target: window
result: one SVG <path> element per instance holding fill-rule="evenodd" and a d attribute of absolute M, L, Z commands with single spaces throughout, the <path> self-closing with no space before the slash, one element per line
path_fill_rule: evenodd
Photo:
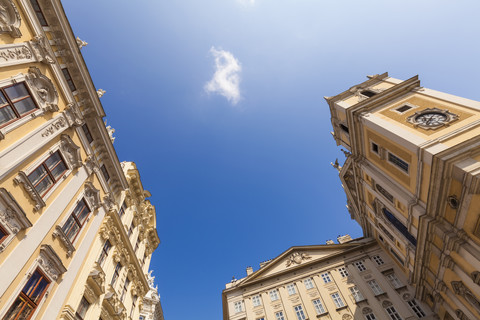
<path fill-rule="evenodd" d="M 286 286 L 289 295 L 292 295 L 296 293 L 295 284 L 288 284 L 287 287 Z"/>
<path fill-rule="evenodd" d="M 390 317 L 391 320 L 402 320 L 402 319 L 396 310 L 393 306 L 392 306 L 385 308 L 385 309 L 387 313 Z"/>
<path fill-rule="evenodd" d="M 254 307 L 262 305 L 261 304 L 261 299 L 259 295 L 256 295 L 252 297 L 252 302 Z"/>
<path fill-rule="evenodd" d="M 395 155 L 389 152 L 388 153 L 388 160 L 403 171 L 407 173 L 408 173 L 409 169 L 409 164 Z"/>
<path fill-rule="evenodd" d="M 48 25 L 45 18 L 37 1 L 38 0 L 30 0 L 32 6 L 34 10 L 41 25 L 42 26 L 48 26 Z"/>
<path fill-rule="evenodd" d="M 72 92 L 76 91 L 76 87 L 73 81 L 67 68 L 62 68 L 62 71 L 65 78 L 69 87 Z"/>
<path fill-rule="evenodd" d="M 121 219 L 124 214 L 127 208 L 127 207 L 125 203 L 126 202 L 123 202 L 118 213 Z"/>
<path fill-rule="evenodd" d="M 81 301 L 76 313 L 76 319 L 81 320 L 85 319 L 85 316 L 89 308 L 90 304 L 85 297 L 82 297 Z"/>
<path fill-rule="evenodd" d="M 105 260 L 108 255 L 110 250 L 112 246 L 109 240 L 106 240 L 102 249 L 100 256 L 98 260 L 98 264 L 101 266 L 103 266 Z"/>
<path fill-rule="evenodd" d="M 348 276 L 349 275 L 348 273 L 348 269 L 347 271 L 346 267 L 341 267 L 339 268 L 338 269 L 338 270 L 342 278 L 344 278 Z"/>
<path fill-rule="evenodd" d="M 50 282 L 41 272 L 37 269 L 32 275 L 23 288 L 19 295 L 10 308 L 7 312 L 3 319 L 29 319 L 35 311 L 37 307 L 45 293 Z"/>
<path fill-rule="evenodd" d="M 363 301 L 364 299 L 363 295 L 361 293 L 357 287 L 358 286 L 352 286 L 354 287 L 350 287 L 349 289 L 353 297 L 356 302 Z"/>
<path fill-rule="evenodd" d="M 374 261 L 375 261 L 377 265 L 383 265 L 384 263 L 383 259 L 378 255 L 372 257 Z"/>
<path fill-rule="evenodd" d="M 119 276 L 120 271 L 122 267 L 121 263 L 119 261 L 116 265 L 113 276 L 112 275 L 111 286 L 114 286 Z"/>
<path fill-rule="evenodd" d="M 37 107 L 31 96 L 30 92 L 24 82 L 21 82 L 1 88 L 0 89 L 0 127 L 8 124 L 33 112 Z"/>
<path fill-rule="evenodd" d="M 385 216 L 390 223 L 408 240 L 412 245 L 416 246 L 417 242 L 415 237 L 411 234 L 409 232 L 406 226 L 393 215 L 387 208 L 383 208 L 382 210 Z"/>
<path fill-rule="evenodd" d="M 242 301 L 238 301 L 234 303 L 234 307 L 235 313 L 239 313 L 243 311 L 243 306 Z"/>
<path fill-rule="evenodd" d="M 390 251 L 395 258 L 402 264 L 400 265 L 404 265 L 405 263 L 404 261 L 398 253 L 394 250 L 390 248 Z"/>
<path fill-rule="evenodd" d="M 375 184 L 376 190 L 383 196 L 392 203 L 394 202 L 394 197 L 386 190 L 381 186 L 379 184 Z"/>
<path fill-rule="evenodd" d="M 255 320 L 265 320 L 265 318 L 263 317 L 262 318 L 258 318 Z"/>
<path fill-rule="evenodd" d="M 328 283 L 331 282 L 331 279 L 328 272 L 324 273 L 322 273 L 321 276 L 324 282 L 324 283 Z"/>
<path fill-rule="evenodd" d="M 365 314 L 365 319 L 368 320 L 377 320 L 374 314 L 375 313 L 367 313 L 369 314 Z"/>
<path fill-rule="evenodd" d="M 331 297 L 337 309 L 340 308 L 344 307 L 345 305 L 340 296 L 338 292 L 336 293 L 331 294 Z"/>
<path fill-rule="evenodd" d="M 279 299 L 278 294 L 278 293 L 277 289 L 273 289 L 275 290 L 271 290 L 269 293 L 271 301 L 274 301 Z"/>
<path fill-rule="evenodd" d="M 346 133 L 349 134 L 349 130 L 348 126 L 344 125 L 345 124 L 341 124 L 339 125 L 342 130 Z"/>
<path fill-rule="evenodd" d="M 141 241 L 139 236 L 137 236 L 136 244 L 135 247 L 134 251 L 137 252 L 138 249 Z"/>
<path fill-rule="evenodd" d="M 314 286 L 313 282 L 311 278 L 308 278 L 303 281 L 306 289 L 310 289 L 314 288 Z"/>
<path fill-rule="evenodd" d="M 128 232 L 127 234 L 129 238 L 133 233 L 133 229 L 134 227 L 133 225 L 133 221 L 130 225 L 129 230 L 128 228 Z"/>
<path fill-rule="evenodd" d="M 376 281 L 377 280 L 372 280 L 367 282 L 371 288 L 374 294 L 375 295 L 379 295 L 383 293 L 383 291 L 381 287 L 380 287 Z"/>
<path fill-rule="evenodd" d="M 317 300 L 313 300 L 312 302 L 314 306 L 315 310 L 318 316 L 319 315 L 325 313 L 326 313 L 326 311 L 320 299 L 315 299 Z"/>
<path fill-rule="evenodd" d="M 279 311 L 281 312 L 276 312 L 275 314 L 276 320 L 285 320 L 284 317 L 283 312 Z"/>
<path fill-rule="evenodd" d="M 79 233 L 82 227 L 85 223 L 89 215 L 90 211 L 84 199 L 82 199 L 76 206 L 72 213 L 63 226 L 62 229 L 65 234 L 72 244 Z"/>
<path fill-rule="evenodd" d="M 9 234 L 2 226 L 1 224 L 0 226 L 0 244 L 7 238 Z"/>
<path fill-rule="evenodd" d="M 376 95 L 376 92 L 374 92 L 370 90 L 362 90 L 364 91 L 359 92 L 363 95 L 370 98 L 370 97 L 374 97 L 372 96 Z"/>
<path fill-rule="evenodd" d="M 100 168 L 104 177 L 106 181 L 109 181 L 110 177 L 108 172 L 104 164 L 102 164 L 101 168 Z"/>
<path fill-rule="evenodd" d="M 405 105 L 401 106 L 395 109 L 397 111 L 400 113 L 404 113 L 409 110 L 413 108 L 412 107 L 408 105 Z"/>
<path fill-rule="evenodd" d="M 377 154 L 379 154 L 379 149 L 377 144 L 372 142 L 371 143 L 371 147 L 373 152 Z"/>
<path fill-rule="evenodd" d="M 415 300 L 411 300 L 407 302 L 410 307 L 414 313 L 415 313 L 418 318 L 422 318 L 426 315 L 419 305 L 417 303 Z"/>
<path fill-rule="evenodd" d="M 294 309 L 298 320 L 305 320 L 306 318 L 305 314 L 304 313 L 303 309 L 301 305 L 297 305 L 299 306 L 295 306 Z"/>
<path fill-rule="evenodd" d="M 93 142 L 93 138 L 88 127 L 86 123 L 82 126 L 82 128 L 84 133 L 88 142 L 88 143 L 92 143 Z"/>
<path fill-rule="evenodd" d="M 121 297 L 121 301 L 124 302 L 124 299 L 130 283 L 130 281 L 127 277 L 124 283 L 124 285 L 122 291 Z"/>
<path fill-rule="evenodd" d="M 366 268 L 363 263 L 362 261 L 358 261 L 354 263 L 354 264 L 360 272 L 365 271 L 366 269 Z"/>
<path fill-rule="evenodd" d="M 394 273 L 389 273 L 391 274 L 387 274 L 386 277 L 390 282 L 395 289 L 403 287 L 403 284 L 397 277 Z"/>
<path fill-rule="evenodd" d="M 35 188 L 38 193 L 43 197 L 51 188 L 56 182 L 58 182 L 62 175 L 67 171 L 67 167 L 59 151 L 56 151 L 51 155 L 31 173 L 28 176 L 28 178 Z"/>
<path fill-rule="evenodd" d="M 133 314 L 135 310 L 136 306 L 136 304 L 138 297 L 136 294 L 134 297 L 133 295 L 132 306 L 130 313 L 130 318 L 133 318 Z M 141 320 L 142 316 L 141 317 L 140 315 L 139 320 Z"/>

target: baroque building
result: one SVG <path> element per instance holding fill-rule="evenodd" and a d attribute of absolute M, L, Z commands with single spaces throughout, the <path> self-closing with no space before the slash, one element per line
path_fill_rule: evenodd
<path fill-rule="evenodd" d="M 144 297 L 150 288 L 147 276 L 152 253 L 160 242 L 157 234 L 155 209 L 148 199 L 150 193 L 143 189 L 139 173 L 133 162 L 119 162 L 113 143 L 113 129 L 104 124 L 105 112 L 99 99 L 106 91 L 95 88 L 80 51 L 87 43 L 74 36 L 59 0 L 0 0 L 0 275 L 0 318 L 5 320 L 30 319 L 139 319 Z"/>
<path fill-rule="evenodd" d="M 227 284 L 222 296 L 224 320 L 305 320 L 309 319 L 332 320 L 360 319 L 364 320 L 403 319 L 434 319 L 435 315 L 422 303 L 414 298 L 415 289 L 410 285 L 402 270 L 382 249 L 373 238 L 350 239 L 338 238 L 340 243 L 336 244 L 329 240 L 326 245 L 302 246 L 292 247 L 275 258 L 261 264 L 260 269 L 254 272 L 251 267 L 247 267 L 247 277 L 240 279 L 234 279 Z"/>
<path fill-rule="evenodd" d="M 428 304 L 440 319 L 474 320 L 480 317 L 480 103 L 463 98 L 421 87 L 418 75 L 404 81 L 392 78 L 385 74 L 370 76 L 368 80 L 332 97 L 326 97 L 331 113 L 332 133 L 337 145 L 342 146 L 347 159 L 342 166 L 336 161 L 333 165 L 339 170 L 340 178 L 346 194 L 350 215 L 361 225 L 365 237 L 375 238 L 384 252 L 388 254 L 403 275 L 415 289 L 415 298 Z"/>
<path fill-rule="evenodd" d="M 160 297 L 158 293 L 158 287 L 154 285 L 154 277 L 151 275 L 152 271 L 148 274 L 149 290 L 145 296 L 143 300 L 143 305 L 140 312 L 139 320 L 164 320 L 163 311 L 160 300 Z"/>

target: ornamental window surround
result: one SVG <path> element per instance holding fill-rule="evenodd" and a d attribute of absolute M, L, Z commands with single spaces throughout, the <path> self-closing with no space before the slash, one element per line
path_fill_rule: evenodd
<path fill-rule="evenodd" d="M 345 305 L 338 292 L 336 292 L 330 295 L 337 309 L 344 307 Z"/>
<path fill-rule="evenodd" d="M 303 280 L 305 287 L 307 290 L 310 289 L 314 288 L 314 286 L 313 282 L 311 278 L 308 278 Z"/>
<path fill-rule="evenodd" d="M 32 97 L 32 95 L 25 82 L 20 82 L 0 88 L 0 127 L 4 127 L 11 123 L 32 113 L 39 109 Z"/>
<path fill-rule="evenodd" d="M 294 306 L 294 310 L 296 314 L 297 318 L 297 320 L 305 320 L 306 318 L 305 314 L 304 313 L 303 309 L 301 305 L 296 305 L 298 306 Z"/>
<path fill-rule="evenodd" d="M 19 231 L 23 230 L 32 226 L 32 224 L 27 217 L 25 213 L 18 203 L 8 191 L 4 188 L 0 188 L 0 253 L 4 250 L 14 238 Z"/>
<path fill-rule="evenodd" d="M 90 306 L 90 304 L 87 299 L 83 296 L 79 305 L 76 312 L 76 319 L 79 320 L 84 320 L 87 312 Z"/>
<path fill-rule="evenodd" d="M 276 289 L 274 289 L 270 291 L 269 294 L 271 301 L 275 301 L 279 299 L 278 292 L 278 290 Z"/>
<path fill-rule="evenodd" d="M 37 192 L 39 193 L 41 197 L 44 197 L 51 188 L 61 179 L 63 175 L 68 169 L 64 159 L 59 150 L 57 150 L 46 159 L 28 175 L 28 178 Z"/>
<path fill-rule="evenodd" d="M 261 299 L 259 295 L 256 295 L 252 297 L 252 302 L 254 307 L 262 305 L 261 304 Z"/>
<path fill-rule="evenodd" d="M 417 303 L 416 300 L 412 299 L 412 300 L 407 301 L 407 303 L 418 318 L 422 318 L 426 316 L 426 314 L 425 313 Z"/>
<path fill-rule="evenodd" d="M 72 244 L 80 232 L 82 228 L 86 222 L 91 212 L 84 198 L 82 198 L 77 204 L 73 210 L 72 214 L 69 217 L 61 229 Z"/>
<path fill-rule="evenodd" d="M 296 293 L 296 291 L 295 284 L 291 283 L 293 284 L 289 284 L 286 286 L 288 294 L 291 295 L 297 294 Z"/>

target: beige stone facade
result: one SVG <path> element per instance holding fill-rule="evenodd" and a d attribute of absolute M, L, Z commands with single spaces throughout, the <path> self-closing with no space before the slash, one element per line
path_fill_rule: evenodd
<path fill-rule="evenodd" d="M 0 319 L 138 319 L 144 295 L 150 290 L 147 278 L 151 256 L 159 242 L 156 227 L 155 209 L 148 200 L 149 192 L 143 189 L 138 170 L 133 162 L 120 163 L 113 146 L 113 130 L 104 123 L 105 113 L 99 98 L 106 92 L 94 87 L 80 50 L 87 44 L 74 36 L 60 2 L 56 0 L 0 0 L 0 275 Z"/>
<path fill-rule="evenodd" d="M 228 283 L 222 295 L 224 320 L 304 320 L 308 319 L 337 320 L 360 319 L 364 320 L 385 319 L 416 319 L 420 317 L 427 319 L 435 319 L 427 306 L 414 298 L 415 290 L 408 284 L 408 280 L 398 266 L 380 247 L 375 239 L 363 238 L 350 241 L 340 238 L 342 244 L 334 244 L 292 247 L 274 259 L 261 264 L 260 269 L 254 272 L 252 268 L 247 268 L 247 277 L 240 279 L 235 279 Z"/>

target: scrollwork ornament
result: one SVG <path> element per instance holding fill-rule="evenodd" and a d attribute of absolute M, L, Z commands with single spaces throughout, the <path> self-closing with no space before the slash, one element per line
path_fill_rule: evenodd
<path fill-rule="evenodd" d="M 58 105 L 58 93 L 53 83 L 49 78 L 42 74 L 38 68 L 34 67 L 30 67 L 26 80 L 29 85 L 33 90 L 33 92 L 37 98 L 37 102 L 42 110 L 50 111 L 54 112 L 59 110 Z"/>
<path fill-rule="evenodd" d="M 45 37 L 41 35 L 37 36 L 35 36 L 33 40 L 31 42 L 38 60 L 44 63 L 49 64 L 54 64 L 55 62 L 54 55 L 49 46 Z"/>
<path fill-rule="evenodd" d="M 19 28 L 21 23 L 20 15 L 17 9 L 12 0 L 0 0 L 0 33 L 7 33 L 14 38 L 18 38 L 22 36 L 21 32 Z"/>

